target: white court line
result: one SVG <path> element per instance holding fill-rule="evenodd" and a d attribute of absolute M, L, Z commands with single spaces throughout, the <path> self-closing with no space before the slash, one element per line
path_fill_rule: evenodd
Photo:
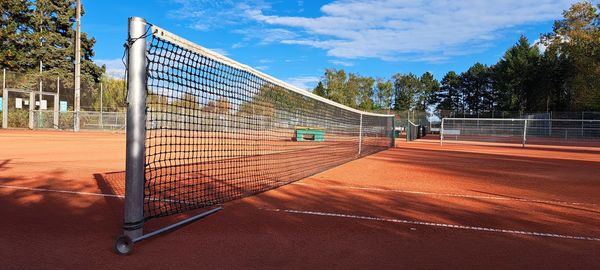
<path fill-rule="evenodd" d="M 35 188 L 16 186 L 8 185 L 4 185 L 0 184 L 0 188 L 14 189 L 19 190 L 25 190 L 41 192 L 49 192 L 60 193 L 76 195 L 92 196 L 109 197 L 124 198 L 124 196 L 122 195 L 103 193 L 83 192 L 79 191 L 59 190 L 55 189 Z"/>
<path fill-rule="evenodd" d="M 576 240 L 595 241 L 600 242 L 600 237 L 578 236 L 550 233 L 528 231 L 503 229 L 495 228 L 473 226 L 438 223 L 419 221 L 377 217 L 353 215 L 337 213 L 313 211 L 309 211 L 286 209 L 270 209 L 260 208 L 263 210 L 275 212 L 282 212 L 296 214 L 318 216 L 334 217 L 352 219 L 377 221 L 384 222 L 397 223 L 435 227 L 479 231 L 509 234 L 514 234 L 531 236 L 555 238 Z"/>
<path fill-rule="evenodd" d="M 93 196 L 108 197 L 121 198 L 125 198 L 125 196 L 116 194 L 101 193 L 85 192 L 78 191 L 60 190 L 54 189 L 36 188 L 16 186 L 8 185 L 4 185 L 0 184 L 0 188 L 14 189 L 19 190 L 25 190 L 39 192 L 60 193 L 65 194 L 85 196 Z M 192 205 L 196 205 L 197 203 L 191 201 L 177 200 L 170 199 L 150 198 L 145 198 L 145 200 L 152 201 L 159 201 L 173 203 L 185 204 Z"/>
<path fill-rule="evenodd" d="M 576 236 L 558 234 L 524 231 L 481 227 L 460 225 L 427 222 L 406 220 L 386 218 L 363 216 L 334 213 L 312 211 L 308 211 L 284 209 L 268 209 L 260 208 L 263 210 L 277 212 L 281 212 L 319 216 L 324 216 L 368 220 L 398 223 L 427 226 L 469 230 L 495 232 L 500 233 L 525 235 L 543 237 L 547 237 L 578 240 L 600 241 L 600 238 L 596 237 Z M 94 196 L 109 197 L 124 198 L 123 195 L 87 192 L 73 191 L 52 189 L 24 187 L 7 185 L 0 185 L 0 188 L 35 191 L 40 192 L 51 192 L 75 195 Z"/>
<path fill-rule="evenodd" d="M 412 194 L 438 196 L 485 199 L 495 200 L 518 201 L 522 202 L 539 203 L 559 204 L 568 205 L 581 205 L 598 206 L 598 204 L 590 203 L 568 202 L 563 201 L 543 200 L 517 198 L 513 198 L 494 196 L 468 195 L 462 194 L 426 192 L 402 190 L 387 189 L 351 186 L 321 185 L 327 188 L 342 189 L 347 189 L 362 190 L 384 192 L 388 192 Z M 83 195 L 107 197 L 124 198 L 124 195 L 101 193 L 86 192 L 63 190 L 25 187 L 0 184 L 0 188 L 35 191 L 40 192 L 51 192 L 78 195 Z M 181 201 L 166 199 L 162 199 L 163 201 L 187 204 L 194 204 L 193 202 Z M 292 185 L 300 185 L 316 187 L 316 186 L 305 183 L 295 182 Z M 154 200 L 161 200 L 159 199 L 151 199 Z"/>
<path fill-rule="evenodd" d="M 401 193 L 423 195 L 440 196 L 451 197 L 466 198 L 481 199 L 498 200 L 515 201 L 533 203 L 563 204 L 564 205 L 578 205 L 599 206 L 595 203 L 569 202 L 565 201 L 549 200 L 529 199 L 525 198 L 516 198 L 496 196 L 472 195 L 463 194 L 447 193 L 426 192 L 420 191 L 401 190 L 391 189 L 375 188 L 367 187 L 349 186 L 327 185 L 314 185 L 306 183 L 295 182 L 291 184 L 298 185 L 302 185 L 316 187 L 323 187 L 335 189 L 348 189 L 361 190 L 383 192 Z"/>

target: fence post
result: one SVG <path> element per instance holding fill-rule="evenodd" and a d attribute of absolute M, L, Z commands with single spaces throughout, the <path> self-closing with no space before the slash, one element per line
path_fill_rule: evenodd
<path fill-rule="evenodd" d="M 57 92 L 54 96 L 54 100 L 53 117 L 53 123 L 54 129 L 58 129 L 59 127 L 59 91 L 58 89 L 59 85 L 57 80 Z"/>
<path fill-rule="evenodd" d="M 38 121 L 37 122 L 37 126 L 38 128 L 42 128 L 42 110 L 41 108 L 43 96 L 42 94 L 43 90 L 43 75 L 42 77 L 43 72 L 43 68 L 42 61 L 40 61 L 40 67 L 39 71 L 40 71 L 39 90 L 39 104 L 37 109 L 38 113 L 37 117 Z"/>
<path fill-rule="evenodd" d="M 525 118 L 524 123 L 523 136 L 522 147 L 525 147 L 526 143 L 527 133 L 527 126 L 528 120 L 526 119 Z"/>
<path fill-rule="evenodd" d="M 581 127 L 581 137 L 584 137 L 584 118 L 585 120 L 584 116 L 585 112 L 582 112 L 582 116 Z"/>
<path fill-rule="evenodd" d="M 54 96 L 54 113 L 53 120 L 54 128 L 57 129 L 59 128 L 59 120 L 58 122 L 59 115 L 58 110 L 59 112 L 60 102 L 60 77 L 56 77 L 56 96 Z"/>
<path fill-rule="evenodd" d="M 100 117 L 99 122 L 101 130 L 102 129 L 104 129 L 103 122 L 103 85 L 101 81 L 100 86 Z"/>
<path fill-rule="evenodd" d="M 2 107 L 2 128 L 5 129 L 8 127 L 8 91 L 6 88 L 6 69 L 3 69 L 3 73 L 2 94 L 2 98 L 3 102 Z"/>
<path fill-rule="evenodd" d="M 440 146 L 444 145 L 443 144 L 444 134 L 444 122 L 445 118 L 442 118 L 442 120 L 440 130 Z"/>
<path fill-rule="evenodd" d="M 405 126 L 406 137 L 406 141 L 409 142 L 411 139 L 411 131 L 410 120 L 407 120 L 407 122 Z"/>
<path fill-rule="evenodd" d="M 553 120 L 554 120 L 553 116 L 553 112 L 551 110 L 550 115 L 550 125 L 549 134 L 550 138 L 552 136 L 553 126 Z"/>
<path fill-rule="evenodd" d="M 35 96 L 34 91 L 30 91 L 29 96 L 29 127 L 30 129 L 34 129 L 34 118 L 35 100 Z"/>

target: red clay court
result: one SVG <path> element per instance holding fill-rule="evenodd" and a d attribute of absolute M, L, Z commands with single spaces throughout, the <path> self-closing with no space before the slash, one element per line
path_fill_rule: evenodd
<path fill-rule="evenodd" d="M 274 190 L 224 204 L 224 210 L 168 234 L 139 243 L 131 256 L 117 256 L 111 250 L 113 239 L 122 231 L 125 152 L 125 135 L 116 133 L 80 133 L 18 130 L 1 130 L 0 135 L 0 178 L 2 269 L 112 269 L 116 268 L 145 269 L 441 269 L 600 269 L 600 178 L 600 148 L 538 146 L 451 144 L 441 145 L 433 138 L 407 143 L 397 139 L 397 147 L 360 159 Z M 175 216 L 148 224 L 147 231 L 171 222 Z"/>

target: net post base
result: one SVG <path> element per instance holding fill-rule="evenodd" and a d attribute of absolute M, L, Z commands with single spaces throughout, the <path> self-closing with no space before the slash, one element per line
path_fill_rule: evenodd
<path fill-rule="evenodd" d="M 117 238 L 115 242 L 114 249 L 115 252 L 120 255 L 129 255 L 133 250 L 133 245 L 138 242 L 172 231 L 215 213 L 223 209 L 223 207 L 217 207 L 186 219 L 162 228 L 147 234 L 141 234 L 136 237 L 132 237 L 129 235 L 136 235 L 130 231 L 125 231 L 125 233 Z"/>

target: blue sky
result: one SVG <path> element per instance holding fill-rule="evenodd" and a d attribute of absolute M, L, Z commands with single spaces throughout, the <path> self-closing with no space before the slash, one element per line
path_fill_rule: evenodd
<path fill-rule="evenodd" d="M 131 16 L 144 17 L 148 21 L 196 43 L 224 54 L 233 59 L 302 88 L 312 88 L 321 77 L 325 68 L 340 68 L 366 76 L 389 78 L 394 74 L 412 72 L 420 75 L 427 70 L 440 80 L 446 72 L 451 70 L 462 72 L 476 62 L 492 64 L 499 60 L 507 48 L 516 42 L 520 35 L 524 35 L 534 42 L 543 33 L 551 31 L 553 21 L 561 16 L 574 0 L 498 0 L 494 1 L 472 0 L 404 0 L 388 1 L 364 0 L 342 1 L 252 1 L 158 0 L 106 0 L 102 1 L 82 0 L 86 13 L 82 20 L 82 30 L 97 39 L 94 61 L 107 66 L 111 74 L 122 72 L 121 59 L 124 41 L 127 36 L 127 18 Z"/>

